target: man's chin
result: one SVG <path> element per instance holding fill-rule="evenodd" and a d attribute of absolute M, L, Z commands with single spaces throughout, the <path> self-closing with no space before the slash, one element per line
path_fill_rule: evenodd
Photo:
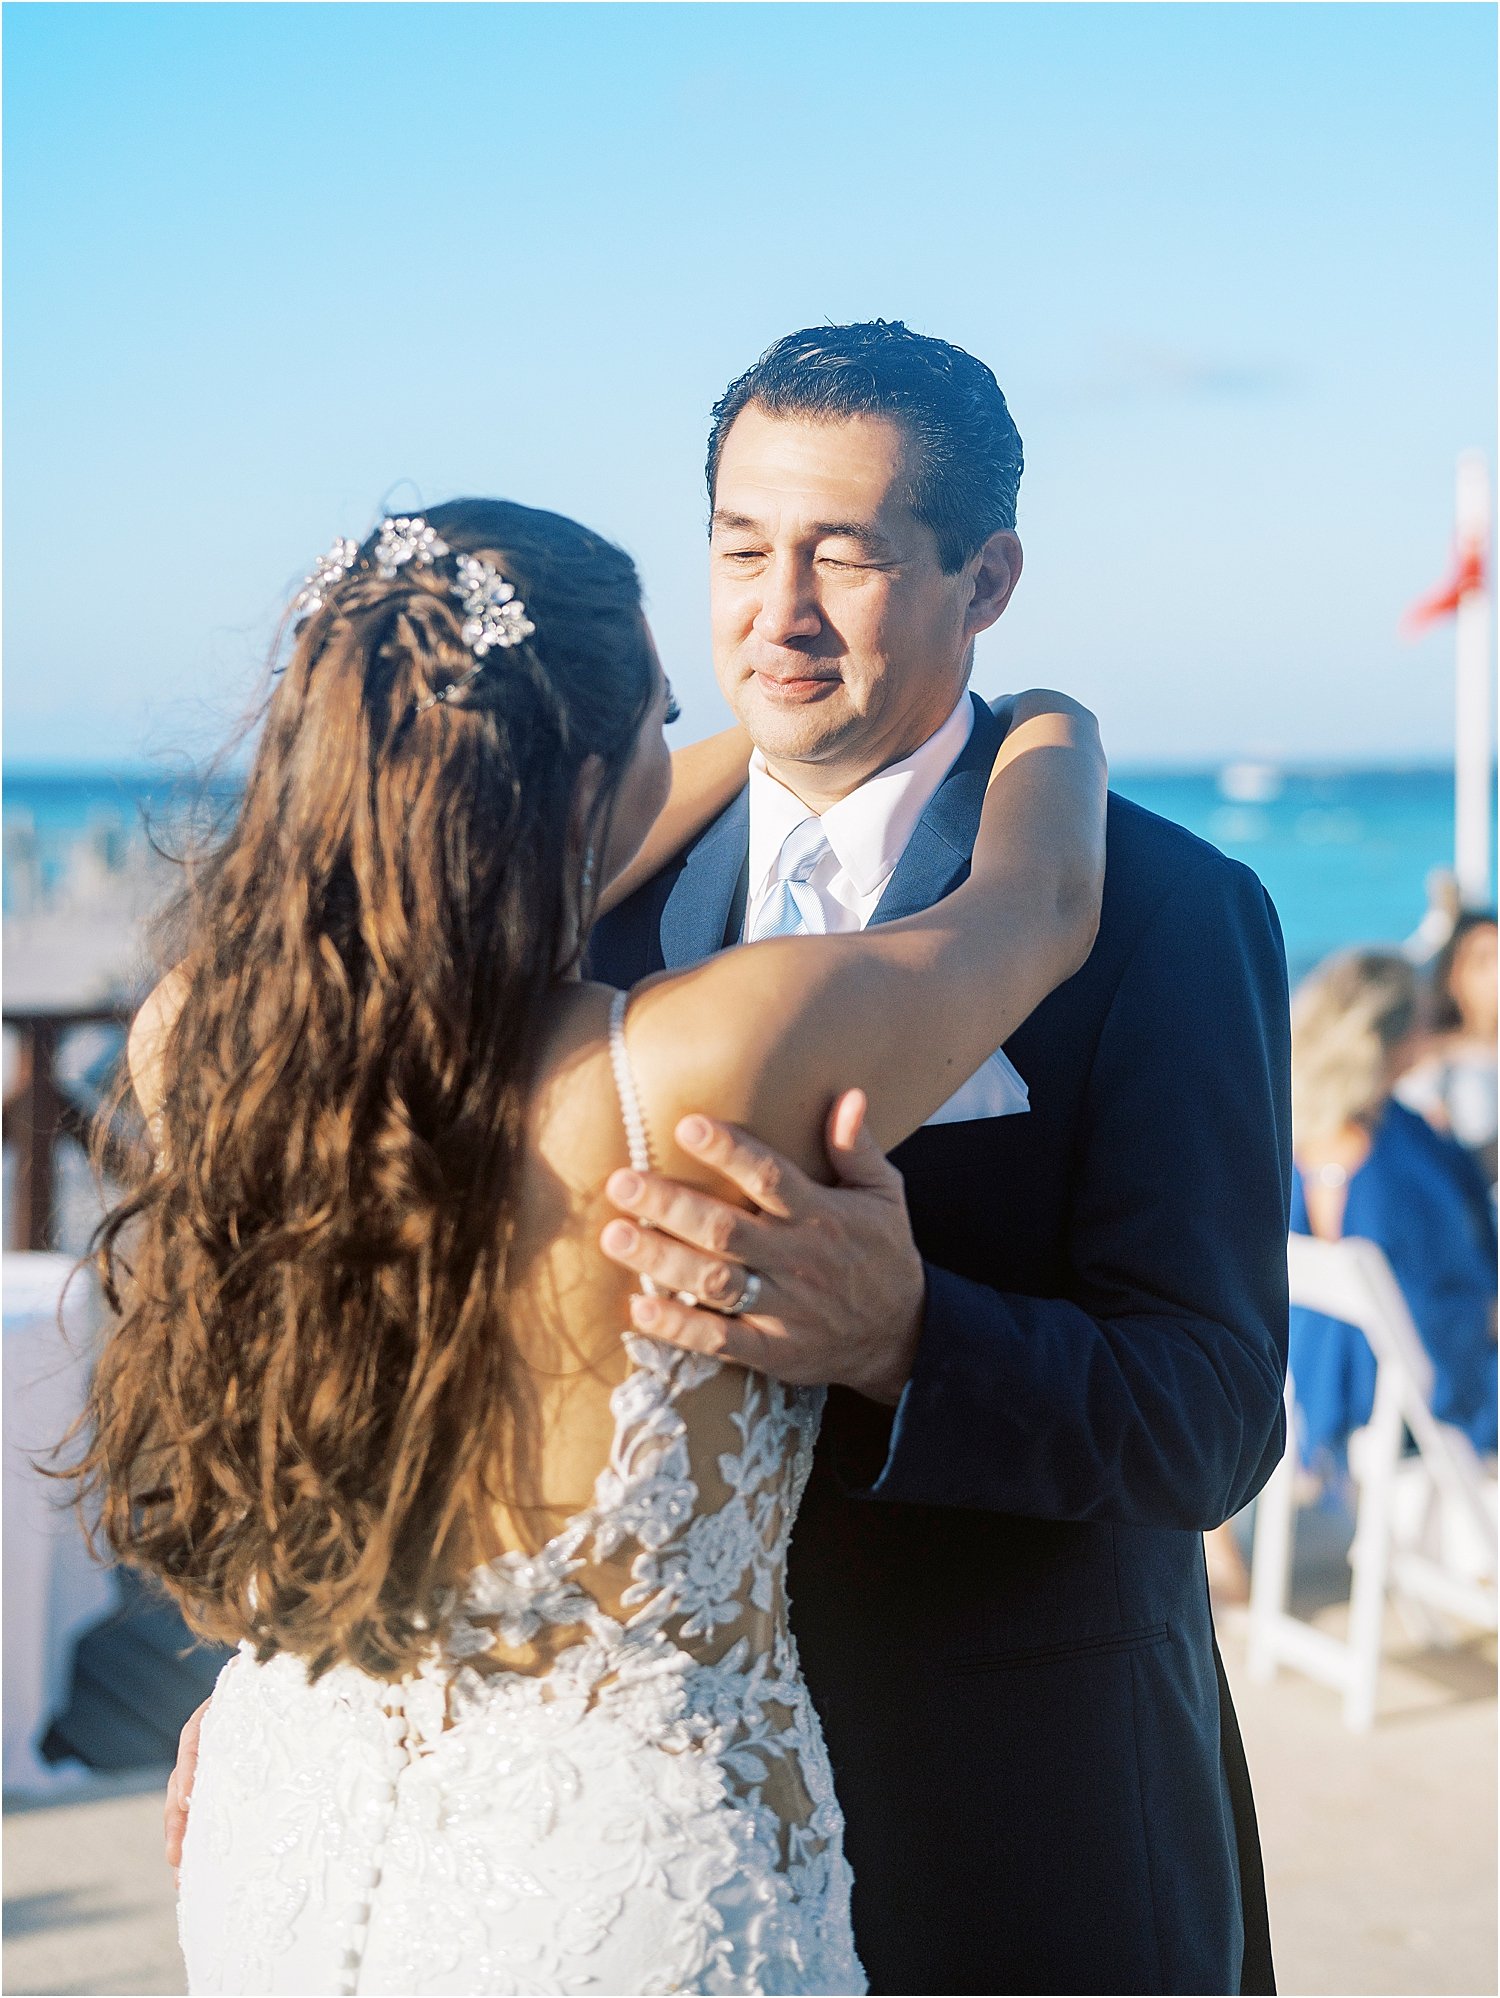
<path fill-rule="evenodd" d="M 793 707 L 782 706 L 750 692 L 738 705 L 738 718 L 766 757 L 793 762 L 821 762 L 838 753 L 858 731 L 859 717 L 851 714 L 840 694 Z"/>

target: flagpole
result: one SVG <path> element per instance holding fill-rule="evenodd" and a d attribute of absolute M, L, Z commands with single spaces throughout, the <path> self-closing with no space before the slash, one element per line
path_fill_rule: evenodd
<path fill-rule="evenodd" d="M 1490 497 L 1487 465 L 1483 452 L 1467 450 L 1458 461 L 1456 504 L 1457 532 L 1460 559 L 1472 549 L 1481 557 L 1470 570 L 1474 582 L 1460 593 L 1456 609 L 1455 772 L 1455 870 L 1463 904 L 1469 907 L 1486 907 L 1490 898 L 1490 803 L 1492 783 L 1492 716 L 1490 658 L 1491 610 L 1486 577 L 1490 522 Z"/>

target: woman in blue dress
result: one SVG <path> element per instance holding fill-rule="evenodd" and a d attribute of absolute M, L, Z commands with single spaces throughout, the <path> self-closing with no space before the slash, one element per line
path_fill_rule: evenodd
<path fill-rule="evenodd" d="M 1483 1179 L 1464 1147 L 1391 1098 L 1417 1020 L 1417 985 L 1410 963 L 1395 953 L 1352 950 L 1325 961 L 1300 987 L 1293 1004 L 1293 1093 L 1296 1167 L 1290 1227 L 1322 1238 L 1361 1237 L 1376 1242 L 1388 1258 L 1435 1370 L 1432 1406 L 1439 1419 L 1462 1429 L 1480 1453 L 1495 1453 L 1497 1440 L 1496 1233 Z M 1374 1355 L 1357 1329 L 1303 1308 L 1291 1310 L 1290 1366 L 1296 1388 L 1302 1460 L 1315 1469 L 1341 1465 L 1348 1436 L 1371 1418 L 1375 1377 Z"/>

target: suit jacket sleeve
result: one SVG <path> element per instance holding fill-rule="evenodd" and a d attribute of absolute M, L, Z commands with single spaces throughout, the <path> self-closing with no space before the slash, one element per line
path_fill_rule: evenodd
<path fill-rule="evenodd" d="M 1286 1237 L 1290 1183 L 1289 1042 L 1285 965 L 1276 913 L 1255 875 L 1214 855 L 1177 886 L 1143 929 L 1114 993 L 1086 1086 L 1069 1240 L 1072 1270 L 1066 1298 L 1008 1294 L 930 1266 L 924 1328 L 914 1371 L 895 1414 L 882 1468 L 853 1479 L 871 1499 L 978 1508 L 1026 1516 L 1208 1529 L 1240 1509 L 1265 1481 L 1284 1448 L 1283 1391 L 1287 1325 Z"/>

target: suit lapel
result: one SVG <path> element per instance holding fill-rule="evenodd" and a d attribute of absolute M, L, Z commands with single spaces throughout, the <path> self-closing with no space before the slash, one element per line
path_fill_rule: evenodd
<path fill-rule="evenodd" d="M 749 821 L 747 787 L 689 850 L 662 908 L 659 933 L 664 963 L 668 970 L 679 970 L 701 961 L 722 948 L 735 891 L 747 854 Z"/>
<path fill-rule="evenodd" d="M 870 923 L 898 920 L 923 910 L 949 892 L 968 871 L 991 767 L 1002 737 L 1000 726 L 986 704 L 971 695 L 975 710 L 973 727 L 966 747 L 933 796 L 894 871 Z"/>

